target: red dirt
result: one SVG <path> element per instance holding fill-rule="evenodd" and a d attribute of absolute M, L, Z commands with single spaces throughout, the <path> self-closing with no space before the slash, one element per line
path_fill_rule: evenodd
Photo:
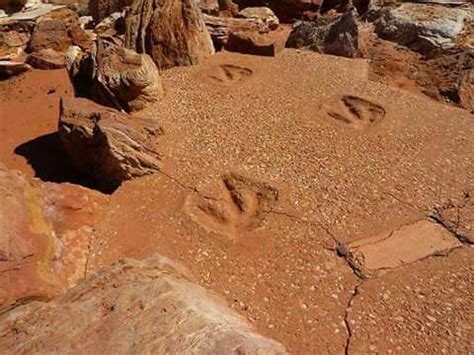
<path fill-rule="evenodd" d="M 198 66 L 172 69 L 162 74 L 167 94 L 161 103 L 149 111 L 163 126 L 165 135 L 159 140 L 164 163 L 163 173 L 125 183 L 113 194 L 104 220 L 98 225 L 90 257 L 89 274 L 121 256 L 142 257 L 158 253 L 182 262 L 201 284 L 221 294 L 262 333 L 283 343 L 291 353 L 339 353 L 350 350 L 408 353 L 413 352 L 438 353 L 441 344 L 451 352 L 464 352 L 470 348 L 472 294 L 472 249 L 465 245 L 444 256 L 430 256 L 399 267 L 369 282 L 358 278 L 343 257 L 337 257 L 336 245 L 386 233 L 425 218 L 430 209 L 445 202 L 462 200 L 474 181 L 472 116 L 465 111 L 368 80 L 368 66 L 363 60 L 350 60 L 285 49 L 279 57 L 269 59 L 222 52 Z M 41 146 L 31 148 L 36 155 L 28 154 L 32 166 L 14 153 L 16 146 L 56 130 L 59 95 L 70 89 L 64 72 L 34 72 L 0 84 L 2 121 L 2 159 L 8 167 L 19 169 L 42 177 L 61 176 L 67 180 L 64 160 L 51 158 Z M 333 118 L 329 112 L 344 108 L 344 97 L 358 97 L 341 112 L 352 120 L 370 115 L 363 128 Z M 421 294 L 441 312 L 435 323 L 417 310 Z M 230 172 L 243 177 L 244 184 L 232 185 L 225 181 Z M 407 327 L 400 331 L 396 314 L 399 309 Z M 443 291 L 458 288 L 461 301 L 452 301 L 454 293 Z M 59 85 L 55 94 L 45 93 L 52 84 Z M 384 287 L 394 288 L 385 303 Z M 51 154 L 59 154 L 60 147 L 49 145 Z M 223 68 L 240 68 L 227 76 Z M 378 112 L 377 120 L 370 120 L 371 112 Z M 404 284 L 412 287 L 416 293 L 405 291 Z M 448 303 L 453 303 L 446 319 Z"/>
<path fill-rule="evenodd" d="M 57 133 L 57 129 L 59 114 L 59 99 L 65 95 L 73 95 L 73 90 L 66 71 L 62 69 L 49 71 L 33 70 L 27 74 L 12 78 L 6 81 L 0 82 L 0 130 L 1 134 L 0 155 L 0 160 L 7 168 L 20 170 L 30 177 L 38 177 L 45 181 L 79 183 L 85 185 L 89 184 L 87 180 L 77 175 L 64 152 L 60 143 Z"/>

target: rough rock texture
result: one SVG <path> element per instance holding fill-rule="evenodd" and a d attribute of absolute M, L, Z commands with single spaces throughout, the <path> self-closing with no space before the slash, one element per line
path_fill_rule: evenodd
<path fill-rule="evenodd" d="M 70 9 L 63 8 L 51 12 L 39 18 L 36 23 L 26 50 L 30 53 L 29 63 L 33 66 L 40 69 L 55 69 L 65 67 L 64 54 L 71 45 L 79 46 L 84 49 L 89 48 L 92 43 L 91 39 L 81 27 L 78 16 Z"/>
<path fill-rule="evenodd" d="M 160 69 L 164 69 L 176 66 L 191 65 L 196 64 L 214 53 L 214 48 L 209 34 L 204 23 L 200 9 L 196 0 L 155 0 L 151 1 L 137 0 L 133 4 L 131 9 L 126 18 L 126 35 L 125 46 L 140 53 L 148 53 Z"/>
<path fill-rule="evenodd" d="M 75 285 L 85 275 L 89 242 L 93 233 L 92 226 L 103 216 L 104 206 L 108 198 L 100 193 L 69 184 L 62 184 L 31 182 L 18 173 L 9 171 L 0 164 L 0 191 L 3 199 L 0 205 L 0 310 L 36 299 L 48 299 Z"/>
<path fill-rule="evenodd" d="M 266 7 L 248 7 L 239 12 L 238 17 L 261 20 L 265 25 L 267 25 L 270 30 L 274 30 L 279 27 L 279 22 L 278 17 L 274 14 L 272 10 Z"/>
<path fill-rule="evenodd" d="M 240 6 L 241 8 L 252 7 L 268 6 L 273 10 L 281 21 L 287 22 L 291 22 L 298 18 L 303 18 L 305 15 L 305 13 L 318 11 L 323 1 L 321 0 L 274 0 L 270 1 L 264 0 L 235 0 Z"/>
<path fill-rule="evenodd" d="M 465 71 L 464 75 L 460 78 L 459 83 L 458 96 L 459 94 L 460 102 L 461 106 L 474 113 L 474 69 L 470 69 Z"/>
<path fill-rule="evenodd" d="M 98 23 L 113 13 L 122 11 L 126 6 L 131 6 L 134 0 L 94 0 L 89 2 L 89 11 L 93 18 L 96 23 Z"/>
<path fill-rule="evenodd" d="M 14 12 L 20 10 L 27 2 L 27 0 L 0 0 L 0 9 L 3 10 L 8 13 Z"/>
<path fill-rule="evenodd" d="M 37 52 L 34 52 L 28 56 L 27 61 L 34 68 L 47 70 L 64 68 L 65 66 L 64 54 L 60 52 L 56 51 L 52 49 L 43 49 Z"/>
<path fill-rule="evenodd" d="M 199 6 L 202 12 L 206 14 L 213 15 L 218 15 L 219 11 L 219 1 L 217 0 L 200 0 L 199 2 Z"/>
<path fill-rule="evenodd" d="M 426 55 L 413 51 L 406 47 L 387 40 L 382 39 L 375 34 L 371 24 L 360 25 L 360 46 L 361 56 L 367 59 L 370 66 L 370 79 L 403 89 L 418 94 L 423 94 L 444 103 L 448 103 L 469 109 L 467 94 L 472 86 L 466 81 L 468 72 L 474 68 L 474 50 L 469 49 L 468 38 L 452 49 L 436 51 Z"/>
<path fill-rule="evenodd" d="M 115 37 L 118 35 L 123 35 L 125 31 L 124 16 L 123 12 L 114 12 L 105 18 L 98 24 L 94 27 L 94 33 L 102 36 Z"/>
<path fill-rule="evenodd" d="M 1 340 L 0 351 L 5 354 L 30 352 L 85 353 L 137 353 L 204 354 L 208 353 L 223 354 L 282 354 L 287 353 L 282 345 L 255 333 L 246 322 L 214 296 L 201 287 L 189 281 L 184 270 L 166 258 L 157 256 L 141 261 L 123 259 L 103 269 L 59 299 L 49 303 L 36 302 L 19 308 L 0 318 Z"/>
<path fill-rule="evenodd" d="M 88 97 L 99 103 L 130 112 L 139 111 L 156 102 L 163 96 L 163 89 L 159 72 L 151 57 L 146 54 L 139 54 L 131 50 L 122 47 L 105 38 L 98 38 L 91 49 L 90 54 L 81 52 L 71 47 L 67 54 L 68 68 L 78 95 Z"/>
<path fill-rule="evenodd" d="M 358 55 L 359 41 L 358 37 L 359 35 L 358 26 L 356 18 L 356 13 L 352 10 L 335 19 L 331 18 L 322 18 L 315 21 L 307 22 L 301 22 L 297 24 L 288 39 L 287 46 L 294 48 L 306 48 L 321 53 L 354 58 Z"/>
<path fill-rule="evenodd" d="M 71 10 L 63 8 L 52 12 L 38 19 L 35 27 L 27 51 L 34 52 L 44 49 L 52 49 L 63 54 L 72 44 L 78 46 L 84 49 L 88 48 L 92 43 L 88 35 L 82 29 L 79 22 L 79 17 Z"/>
<path fill-rule="evenodd" d="M 265 56 L 275 56 L 279 52 L 284 49 L 284 43 L 279 44 L 276 40 L 265 34 L 260 34 L 256 32 L 249 32 L 236 32 L 231 33 L 229 37 L 226 45 L 226 49 L 232 51 L 248 54 L 260 55 Z"/>
<path fill-rule="evenodd" d="M 388 7 L 381 10 L 380 13 L 381 17 L 375 22 L 377 34 L 383 38 L 390 40 L 409 47 L 420 52 L 425 53 L 435 49 L 443 49 L 453 47 L 457 36 L 460 35 L 464 27 L 464 21 L 467 20 L 467 13 L 465 9 L 442 7 L 436 5 L 404 3 L 395 8 Z"/>
<path fill-rule="evenodd" d="M 158 136 L 163 133 L 156 121 L 126 115 L 119 112 L 96 104 L 86 99 L 63 98 L 61 102 L 59 126 L 59 132 L 60 138 L 73 163 L 79 171 L 95 179 L 100 187 L 106 191 L 112 191 L 120 185 L 122 181 L 154 173 L 160 169 L 160 158 L 156 148 Z"/>
<path fill-rule="evenodd" d="M 203 15 L 204 21 L 214 44 L 217 49 L 221 49 L 227 43 L 230 33 L 242 32 L 243 31 L 263 33 L 268 32 L 268 26 L 266 26 L 264 22 L 259 19 L 251 18 L 242 18 L 220 17 L 207 15 Z"/>
<path fill-rule="evenodd" d="M 31 37 L 31 34 L 33 30 L 35 25 L 35 21 L 18 21 L 14 20 L 12 21 L 5 21 L 4 23 L 0 22 L 0 58 L 8 59 L 17 57 L 21 51 L 25 49 Z"/>

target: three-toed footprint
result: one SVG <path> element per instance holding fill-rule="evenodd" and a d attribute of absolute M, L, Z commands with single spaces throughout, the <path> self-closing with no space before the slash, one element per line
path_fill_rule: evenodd
<path fill-rule="evenodd" d="M 386 112 L 383 107 L 367 100 L 356 96 L 346 95 L 341 98 L 339 98 L 329 106 L 327 112 L 330 117 L 340 123 L 342 123 L 359 130 L 366 129 L 382 120 L 385 116 Z"/>
<path fill-rule="evenodd" d="M 263 182 L 259 182 L 249 178 L 233 173 L 229 173 L 222 176 L 219 182 L 221 191 L 221 198 L 216 200 L 195 195 L 195 194 L 188 196 L 185 203 L 185 210 L 193 220 L 209 231 L 228 236 L 234 237 L 255 229 L 261 225 L 265 216 L 265 213 L 270 211 L 278 199 L 278 190 Z"/>

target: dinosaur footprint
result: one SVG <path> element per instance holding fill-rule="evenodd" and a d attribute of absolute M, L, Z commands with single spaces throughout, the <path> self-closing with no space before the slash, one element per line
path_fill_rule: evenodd
<path fill-rule="evenodd" d="M 230 64 L 225 64 L 217 66 L 211 68 L 205 72 L 208 81 L 214 84 L 222 86 L 231 86 L 248 79 L 252 76 L 252 70 L 247 68 L 234 65 Z"/>
<path fill-rule="evenodd" d="M 328 115 L 337 122 L 345 124 L 355 129 L 361 130 L 366 129 L 382 120 L 386 114 L 385 109 L 381 106 L 359 97 L 347 95 L 339 99 L 333 104 L 331 106 L 328 111 Z"/>
<path fill-rule="evenodd" d="M 243 176 L 233 173 L 223 175 L 219 182 L 222 198 L 218 200 L 214 200 L 193 195 L 189 196 L 185 203 L 185 209 L 189 216 L 197 223 L 209 231 L 228 236 L 233 237 L 237 236 L 260 227 L 263 222 L 266 213 L 271 209 L 278 199 L 278 191 L 274 188 L 263 182 L 258 182 Z"/>

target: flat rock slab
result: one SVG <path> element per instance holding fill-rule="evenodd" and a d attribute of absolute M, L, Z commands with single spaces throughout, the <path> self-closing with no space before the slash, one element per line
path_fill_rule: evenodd
<path fill-rule="evenodd" d="M 42 16 L 52 11 L 57 9 L 64 8 L 64 6 L 47 4 L 42 3 L 36 7 L 30 10 L 18 12 L 10 16 L 0 19 L 0 24 L 9 22 L 10 21 L 23 21 L 34 20 L 41 16 Z"/>
<path fill-rule="evenodd" d="M 364 276 L 370 277 L 404 265 L 413 263 L 428 256 L 446 252 L 462 245 L 450 232 L 437 223 L 425 220 L 422 220 L 412 224 L 404 226 L 387 234 L 362 239 L 349 244 L 347 250 L 347 258 L 350 264 L 359 272 Z"/>
<path fill-rule="evenodd" d="M 0 78 L 4 77 L 8 77 L 20 74 L 27 71 L 31 69 L 31 67 L 27 64 L 23 62 L 17 62 L 0 60 Z"/>

